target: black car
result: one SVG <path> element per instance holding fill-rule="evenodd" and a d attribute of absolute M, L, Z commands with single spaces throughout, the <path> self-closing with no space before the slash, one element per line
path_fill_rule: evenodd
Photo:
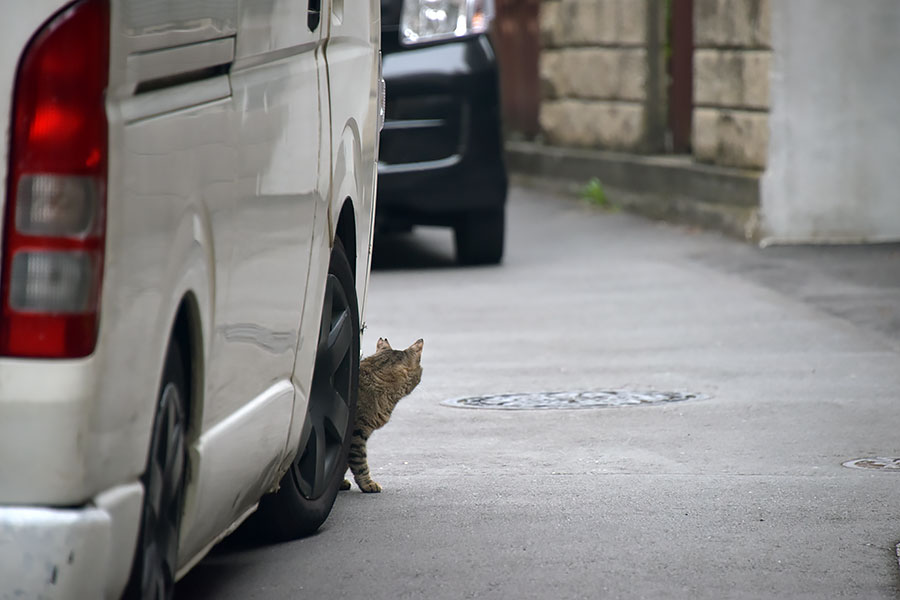
<path fill-rule="evenodd" d="M 493 0 L 382 0 L 382 35 L 383 69 L 386 86 L 386 119 L 381 136 L 376 223 L 380 229 L 407 229 L 414 225 L 450 226 L 454 229 L 458 262 L 465 264 L 495 264 L 503 258 L 507 177 L 503 157 L 497 62 L 487 31 L 493 15 Z"/>

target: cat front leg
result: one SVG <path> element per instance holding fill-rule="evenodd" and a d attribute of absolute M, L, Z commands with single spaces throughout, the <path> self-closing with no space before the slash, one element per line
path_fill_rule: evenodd
<path fill-rule="evenodd" d="M 366 442 L 368 438 L 368 434 L 358 430 L 353 433 L 348 459 L 348 464 L 356 482 L 361 491 L 365 493 L 379 493 L 383 488 L 376 482 L 372 480 L 367 460 Z"/>
<path fill-rule="evenodd" d="M 367 465 L 363 465 L 358 472 L 354 472 L 354 477 L 357 484 L 361 491 L 365 493 L 378 493 L 382 491 L 381 485 L 374 481 L 369 474 L 369 470 Z"/>

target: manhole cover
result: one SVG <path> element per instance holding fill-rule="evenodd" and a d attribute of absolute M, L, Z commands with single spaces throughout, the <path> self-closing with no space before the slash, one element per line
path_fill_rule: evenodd
<path fill-rule="evenodd" d="M 470 397 L 447 400 L 442 404 L 455 407 L 518 410 L 573 409 L 631 406 L 678 402 L 706 398 L 700 394 L 676 392 L 617 390 L 605 390 L 601 391 L 525 393 Z"/>
<path fill-rule="evenodd" d="M 873 458 L 862 458 L 853 460 L 843 463 L 843 466 L 851 468 L 875 470 L 893 471 L 900 472 L 900 458 L 871 457 Z"/>

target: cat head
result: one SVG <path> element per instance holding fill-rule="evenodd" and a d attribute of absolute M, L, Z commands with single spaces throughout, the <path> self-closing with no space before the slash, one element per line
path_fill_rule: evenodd
<path fill-rule="evenodd" d="M 376 344 L 376 355 L 385 354 L 389 354 L 391 363 L 402 367 L 407 374 L 409 386 L 408 390 L 410 391 L 420 382 L 422 371 L 421 362 L 421 358 L 424 342 L 421 338 L 415 342 L 405 350 L 394 350 L 391 346 L 386 338 L 379 338 Z"/>
<path fill-rule="evenodd" d="M 404 352 L 411 356 L 415 356 L 417 360 L 420 360 L 424 343 L 423 339 L 420 339 L 413 343 L 410 347 L 403 351 Z M 376 344 L 376 352 L 387 350 L 393 350 L 387 338 L 379 338 Z"/>

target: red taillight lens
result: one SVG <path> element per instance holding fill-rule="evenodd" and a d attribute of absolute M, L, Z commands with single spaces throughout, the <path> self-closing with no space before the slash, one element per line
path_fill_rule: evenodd
<path fill-rule="evenodd" d="M 90 355 L 96 344 L 105 237 L 105 199 L 108 147 L 104 97 L 108 79 L 109 21 L 108 0 L 80 0 L 57 14 L 32 38 L 20 61 L 14 92 L 9 171 L 4 230 L 0 316 L 0 355 L 28 357 L 72 358 Z"/>

